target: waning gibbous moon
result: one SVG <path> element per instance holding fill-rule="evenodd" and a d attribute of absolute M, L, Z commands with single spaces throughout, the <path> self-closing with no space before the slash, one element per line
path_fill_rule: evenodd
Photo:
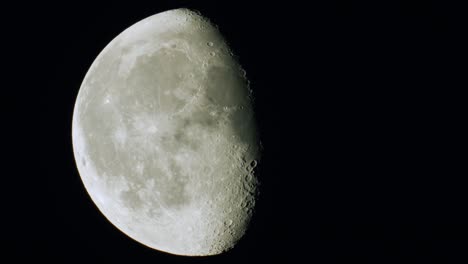
<path fill-rule="evenodd" d="M 125 30 L 108 44 L 95 60 L 86 75 L 78 93 L 73 114 L 72 129 L 73 148 L 77 167 L 87 192 L 103 215 L 123 233 L 146 246 L 173 254 L 193 256 L 215 255 L 230 249 L 244 234 L 249 224 L 254 206 L 258 183 L 254 170 L 260 157 L 260 145 L 255 121 L 250 88 L 245 72 L 233 56 L 224 38 L 212 23 L 198 13 L 187 9 L 176 9 L 157 14 L 142 20 Z"/>

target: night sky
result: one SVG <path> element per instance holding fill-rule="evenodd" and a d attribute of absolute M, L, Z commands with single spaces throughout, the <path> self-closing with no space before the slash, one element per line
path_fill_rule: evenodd
<path fill-rule="evenodd" d="M 439 1 L 391 1 L 387 4 L 350 1 L 330 1 L 326 4 L 308 4 L 304 1 L 196 1 L 166 1 L 91 3 L 64 1 L 60 4 L 19 4 L 2 9 L 3 32 L 7 46 L 4 55 L 9 59 L 12 81 L 4 90 L 6 140 L 8 169 L 2 176 L 7 179 L 3 186 L 5 210 L 2 215 L 8 222 L 4 227 L 3 243 L 8 245 L 5 251 L 17 260 L 44 260 L 48 263 L 256 263 L 391 263 L 463 263 L 468 242 L 466 207 L 468 199 L 466 169 L 462 170 L 462 128 L 467 116 L 462 117 L 461 89 L 466 88 L 457 81 L 461 75 L 460 58 L 461 38 L 467 29 L 460 31 L 461 18 L 458 8 Z M 252 224 L 246 235 L 233 250 L 219 256 L 192 258 L 173 255 L 153 250 L 134 241 L 113 227 L 97 209 L 85 191 L 74 162 L 71 140 L 71 124 L 74 101 L 87 70 L 101 50 L 116 36 L 135 22 L 159 12 L 180 7 L 196 9 L 217 24 L 244 68 L 251 83 L 264 151 L 259 173 L 261 183 L 260 196 Z"/>

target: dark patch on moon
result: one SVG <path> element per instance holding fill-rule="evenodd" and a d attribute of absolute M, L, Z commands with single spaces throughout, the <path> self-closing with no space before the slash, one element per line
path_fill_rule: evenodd
<path fill-rule="evenodd" d="M 237 69 L 233 69 L 229 67 L 212 66 L 208 70 L 207 74 L 208 78 L 206 90 L 205 94 L 209 102 L 216 105 L 221 106 L 229 106 L 227 107 L 242 106 L 248 104 L 248 94 L 247 89 L 239 89 L 239 87 L 247 87 L 247 81 L 238 73 Z"/>
<path fill-rule="evenodd" d="M 189 176 L 183 174 L 179 166 L 173 161 L 171 161 L 169 166 L 171 175 L 162 175 L 156 178 L 156 184 L 160 186 L 159 190 L 163 190 L 161 194 L 162 203 L 169 207 L 174 208 L 179 208 L 189 202 L 190 198 L 185 190 L 188 181 L 187 177 Z"/>
<path fill-rule="evenodd" d="M 138 195 L 137 196 L 137 192 L 135 189 L 131 188 L 130 190 L 124 191 L 120 194 L 120 197 L 126 207 L 136 210 L 136 209 L 140 209 L 142 206 L 142 201 Z"/>

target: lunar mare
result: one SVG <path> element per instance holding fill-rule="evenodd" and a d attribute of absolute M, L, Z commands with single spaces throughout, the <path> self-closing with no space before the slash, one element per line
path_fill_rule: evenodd
<path fill-rule="evenodd" d="M 145 19 L 128 28 L 109 43 L 93 62 L 83 81 L 76 100 L 72 124 L 72 137 L 75 160 L 85 188 L 98 208 L 109 221 L 125 234 L 148 247 L 174 254 L 195 256 L 219 254 L 233 247 L 246 231 L 254 208 L 258 182 L 254 171 L 260 156 L 259 142 L 252 104 L 250 87 L 245 72 L 233 56 L 228 45 L 216 27 L 198 13 L 184 8 L 160 13 Z"/>

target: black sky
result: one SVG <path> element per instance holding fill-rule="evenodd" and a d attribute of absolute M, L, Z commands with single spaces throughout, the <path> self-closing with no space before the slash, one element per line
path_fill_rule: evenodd
<path fill-rule="evenodd" d="M 461 139 L 463 123 L 460 77 L 461 17 L 457 8 L 441 1 L 392 1 L 388 4 L 351 1 L 330 1 L 326 4 L 308 4 L 292 1 L 259 3 L 254 1 L 164 1 L 88 4 L 79 1 L 75 3 L 20 5 L 2 10 L 7 59 L 11 59 L 12 81 L 5 95 L 8 140 L 6 146 L 11 148 L 13 182 L 4 184 L 7 210 L 6 243 L 14 248 L 6 250 L 19 259 L 33 259 L 61 263 L 73 262 L 140 263 L 255 263 L 260 261 L 290 263 L 306 260 L 310 263 L 452 263 L 461 259 L 468 243 L 465 210 L 467 202 L 466 171 L 461 171 L 463 146 Z M 256 215 L 246 237 L 231 252 L 211 258 L 186 258 L 155 251 L 138 244 L 115 229 L 97 210 L 84 189 L 74 163 L 71 141 L 71 120 L 74 101 L 84 75 L 97 55 L 115 36 L 134 23 L 155 13 L 178 7 L 195 8 L 217 24 L 246 70 L 256 99 L 256 110 L 265 150 L 260 170 L 262 187 Z"/>

